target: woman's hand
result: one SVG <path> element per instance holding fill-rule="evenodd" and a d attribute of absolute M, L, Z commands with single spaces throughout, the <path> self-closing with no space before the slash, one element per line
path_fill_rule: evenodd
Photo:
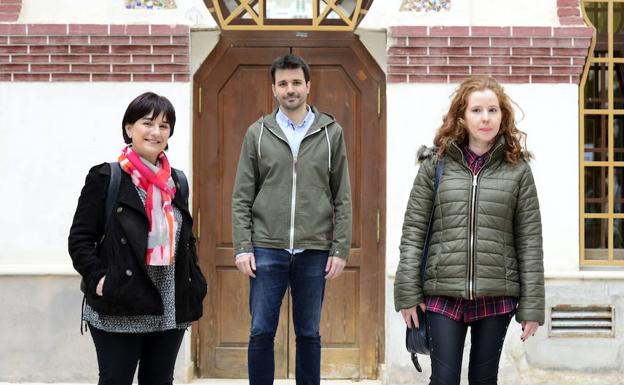
<path fill-rule="evenodd" d="M 538 322 L 532 321 L 522 321 L 521 323 L 522 327 L 522 331 L 523 331 L 520 338 L 524 342 L 531 336 L 533 336 L 537 330 L 538 330 L 539 326 Z"/>
<path fill-rule="evenodd" d="M 96 294 L 101 297 L 102 295 L 103 297 L 103 287 L 105 279 L 105 276 L 102 276 L 102 277 L 99 281 L 96 287 Z"/>
<path fill-rule="evenodd" d="M 406 309 L 401 309 L 400 311 L 408 327 L 409 328 L 411 328 L 413 324 L 418 330 L 419 326 L 419 325 L 417 313 L 416 306 Z M 423 312 L 427 309 L 425 303 L 421 303 L 417 306 L 421 306 L 420 307 Z"/>

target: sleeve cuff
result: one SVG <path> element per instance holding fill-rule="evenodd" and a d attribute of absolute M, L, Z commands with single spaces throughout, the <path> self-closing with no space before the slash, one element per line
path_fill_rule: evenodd
<path fill-rule="evenodd" d="M 330 249 L 329 256 L 336 257 L 338 257 L 342 259 L 347 260 L 349 253 L 349 249 L 347 248 L 343 248 L 333 247 Z"/>
<path fill-rule="evenodd" d="M 234 250 L 234 254 L 235 258 L 237 258 L 241 255 L 247 253 L 254 253 L 254 251 L 253 246 L 249 245 L 251 246 L 237 246 Z"/>

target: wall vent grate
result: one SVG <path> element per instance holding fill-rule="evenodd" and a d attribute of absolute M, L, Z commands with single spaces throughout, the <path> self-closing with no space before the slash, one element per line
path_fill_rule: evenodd
<path fill-rule="evenodd" d="M 568 305 L 558 305 L 551 308 L 549 336 L 552 337 L 614 337 L 614 327 L 615 323 L 614 314 L 614 308 L 609 305 L 592 305 L 588 306 Z"/>

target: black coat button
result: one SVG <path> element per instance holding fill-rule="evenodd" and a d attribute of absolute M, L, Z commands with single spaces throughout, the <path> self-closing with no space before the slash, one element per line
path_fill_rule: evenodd
<path fill-rule="evenodd" d="M 120 244 L 126 245 L 127 243 L 127 241 L 123 236 L 120 241 L 122 243 Z"/>

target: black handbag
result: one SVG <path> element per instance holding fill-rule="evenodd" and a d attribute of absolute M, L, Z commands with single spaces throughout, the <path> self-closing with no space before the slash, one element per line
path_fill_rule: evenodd
<path fill-rule="evenodd" d="M 418 361 L 417 354 L 430 355 L 428 335 L 427 334 L 427 317 L 425 312 L 421 309 L 419 305 L 416 305 L 417 316 L 419 324 L 419 328 L 406 328 L 406 347 L 411 356 L 412 361 L 417 371 L 422 373 L 422 368 Z M 444 168 L 444 159 L 439 157 L 436 166 L 436 170 L 432 203 L 432 208 L 428 225 L 428 229 L 423 248 L 420 267 L 421 286 L 424 286 L 425 276 L 429 250 L 429 246 L 432 228 L 432 224 L 434 212 L 435 200 L 438 190 L 439 184 Z"/>

